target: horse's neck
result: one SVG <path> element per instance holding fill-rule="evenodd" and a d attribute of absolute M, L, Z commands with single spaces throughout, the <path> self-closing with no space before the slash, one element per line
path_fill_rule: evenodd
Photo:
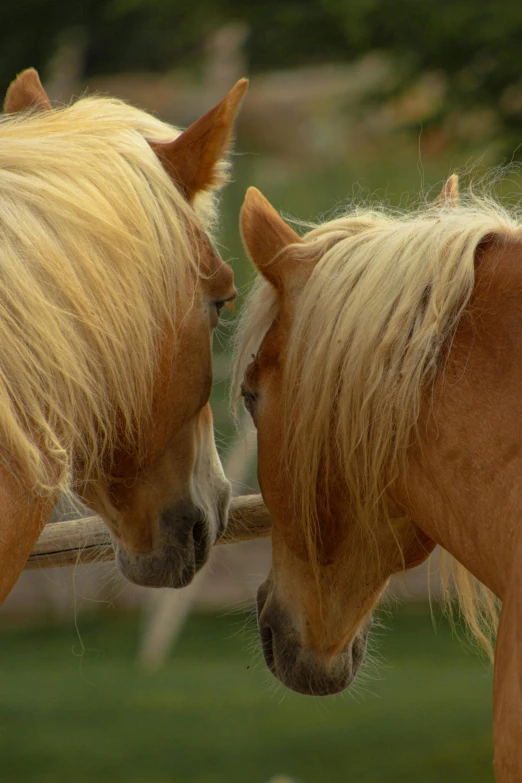
<path fill-rule="evenodd" d="M 420 528 L 454 556 L 478 578 L 502 598 L 506 589 L 506 581 L 522 519 L 522 246 L 517 244 L 486 250 L 477 263 L 477 280 L 473 296 L 457 330 L 448 359 L 431 395 L 427 395 L 419 424 L 419 443 L 411 452 L 410 467 L 401 496 Z"/>
<path fill-rule="evenodd" d="M 493 476 L 494 467 L 489 457 L 482 459 L 483 455 L 468 457 L 466 451 L 474 443 L 464 441 L 466 436 L 462 435 L 462 446 L 442 432 L 437 439 L 443 453 L 434 456 L 423 453 L 411 466 L 407 482 L 406 505 L 413 520 L 424 533 L 443 547 L 501 599 L 505 591 L 505 582 L 517 531 L 520 527 L 520 512 L 522 508 L 522 463 L 518 460 L 515 470 L 499 470 Z"/>

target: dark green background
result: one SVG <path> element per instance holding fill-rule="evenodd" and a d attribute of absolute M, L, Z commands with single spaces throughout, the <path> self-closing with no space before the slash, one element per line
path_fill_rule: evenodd
<path fill-rule="evenodd" d="M 443 110 L 426 120 L 436 124 L 452 108 L 494 108 L 498 115 L 507 155 L 518 145 L 522 106 L 501 98 L 507 86 L 520 84 L 520 43 L 522 36 L 522 4 L 514 0 L 337 0 L 133 0 L 5 0 L 0 5 L 0 89 L 5 89 L 16 72 L 31 65 L 44 70 L 59 44 L 72 35 L 83 42 L 85 54 L 84 76 L 110 72 L 155 70 L 160 72 L 181 67 L 199 71 L 207 37 L 222 25 L 233 22 L 245 23 L 249 30 L 246 46 L 247 61 L 251 72 L 334 61 L 347 63 L 374 49 L 389 54 L 397 66 L 396 78 L 387 88 L 388 93 L 398 92 L 425 71 L 441 72 L 449 77 L 448 99 Z"/>

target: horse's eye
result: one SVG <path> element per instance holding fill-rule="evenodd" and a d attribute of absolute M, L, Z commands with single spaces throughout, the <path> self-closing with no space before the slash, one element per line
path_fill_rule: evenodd
<path fill-rule="evenodd" d="M 248 389 L 247 390 L 243 384 L 241 387 L 241 394 L 245 407 L 250 414 L 255 423 L 256 416 L 257 394 Z"/>
<path fill-rule="evenodd" d="M 234 313 L 234 300 L 232 297 L 231 299 L 218 301 L 214 302 L 214 305 L 216 309 L 217 315 L 219 316 L 221 312 L 225 307 Z"/>

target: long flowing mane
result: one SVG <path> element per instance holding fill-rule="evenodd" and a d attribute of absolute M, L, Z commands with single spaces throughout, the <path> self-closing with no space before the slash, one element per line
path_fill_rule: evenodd
<path fill-rule="evenodd" d="M 191 304 L 186 289 L 198 266 L 192 234 L 195 220 L 211 220 L 213 209 L 210 199 L 198 204 L 199 218 L 174 186 L 147 141 L 171 141 L 181 132 L 118 100 L 88 96 L 63 109 L 4 115 L 0 120 L 0 344 L 3 352 L 0 367 L 0 460 L 13 474 L 23 473 L 38 492 L 68 491 L 73 479 L 73 460 L 78 459 L 86 475 L 109 456 L 117 437 L 136 441 L 137 423 L 146 415 L 161 337 L 173 329 L 176 316 Z"/>
<path fill-rule="evenodd" d="M 284 366 L 284 398 L 289 402 L 284 413 L 291 425 L 288 445 L 298 455 L 292 464 L 296 466 L 292 479 L 313 562 L 319 520 L 316 487 L 328 469 L 332 442 L 336 442 L 355 519 L 370 531 L 378 524 L 392 523 L 387 488 L 404 471 L 407 450 L 415 435 L 422 400 L 442 365 L 461 315 L 474 289 L 474 254 L 484 239 L 494 237 L 499 241 L 522 239 L 522 226 L 518 210 L 507 211 L 490 196 L 477 196 L 471 191 L 456 205 L 441 204 L 403 213 L 383 209 L 357 210 L 311 229 L 291 251 L 305 263 L 317 262 L 297 303 Z M 246 303 L 238 330 L 235 370 L 236 390 L 246 368 L 279 308 L 275 289 L 260 280 Z M 490 652 L 490 632 L 496 624 L 497 606 L 491 593 L 451 557 L 447 573 L 455 587 L 462 612 L 472 632 Z"/>

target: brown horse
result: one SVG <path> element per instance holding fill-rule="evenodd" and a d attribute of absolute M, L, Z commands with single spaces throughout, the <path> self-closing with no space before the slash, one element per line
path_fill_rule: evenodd
<path fill-rule="evenodd" d="M 458 197 L 456 178 L 452 176 L 434 205 L 403 216 L 383 210 L 355 212 L 317 227 L 301 239 L 255 188 L 248 191 L 240 220 L 244 243 L 263 279 L 248 304 L 240 331 L 237 377 L 245 402 L 258 428 L 259 482 L 273 521 L 273 570 L 258 593 L 258 618 L 265 659 L 272 673 L 291 689 L 307 694 L 331 694 L 350 686 L 364 656 L 372 610 L 392 574 L 419 565 L 438 543 L 454 558 L 450 572 L 469 628 L 488 648 L 499 599 L 503 601 L 495 663 L 495 766 L 499 781 L 522 781 L 522 541 L 519 533 L 522 504 L 522 230 L 521 215 L 503 210 L 492 198 Z"/>
<path fill-rule="evenodd" d="M 215 254 L 209 229 L 214 210 L 213 191 L 226 180 L 225 155 L 230 144 L 234 119 L 247 85 L 243 79 L 216 108 L 182 132 L 118 100 L 91 96 L 54 110 L 34 69 L 23 72 L 9 87 L 0 126 L 0 346 L 0 601 L 13 586 L 60 492 L 74 491 L 103 516 L 111 531 L 122 573 L 134 582 L 154 586 L 183 586 L 190 581 L 226 524 L 230 491 L 215 449 L 209 400 L 212 379 L 211 338 L 222 307 L 235 296 L 232 270 Z"/>

